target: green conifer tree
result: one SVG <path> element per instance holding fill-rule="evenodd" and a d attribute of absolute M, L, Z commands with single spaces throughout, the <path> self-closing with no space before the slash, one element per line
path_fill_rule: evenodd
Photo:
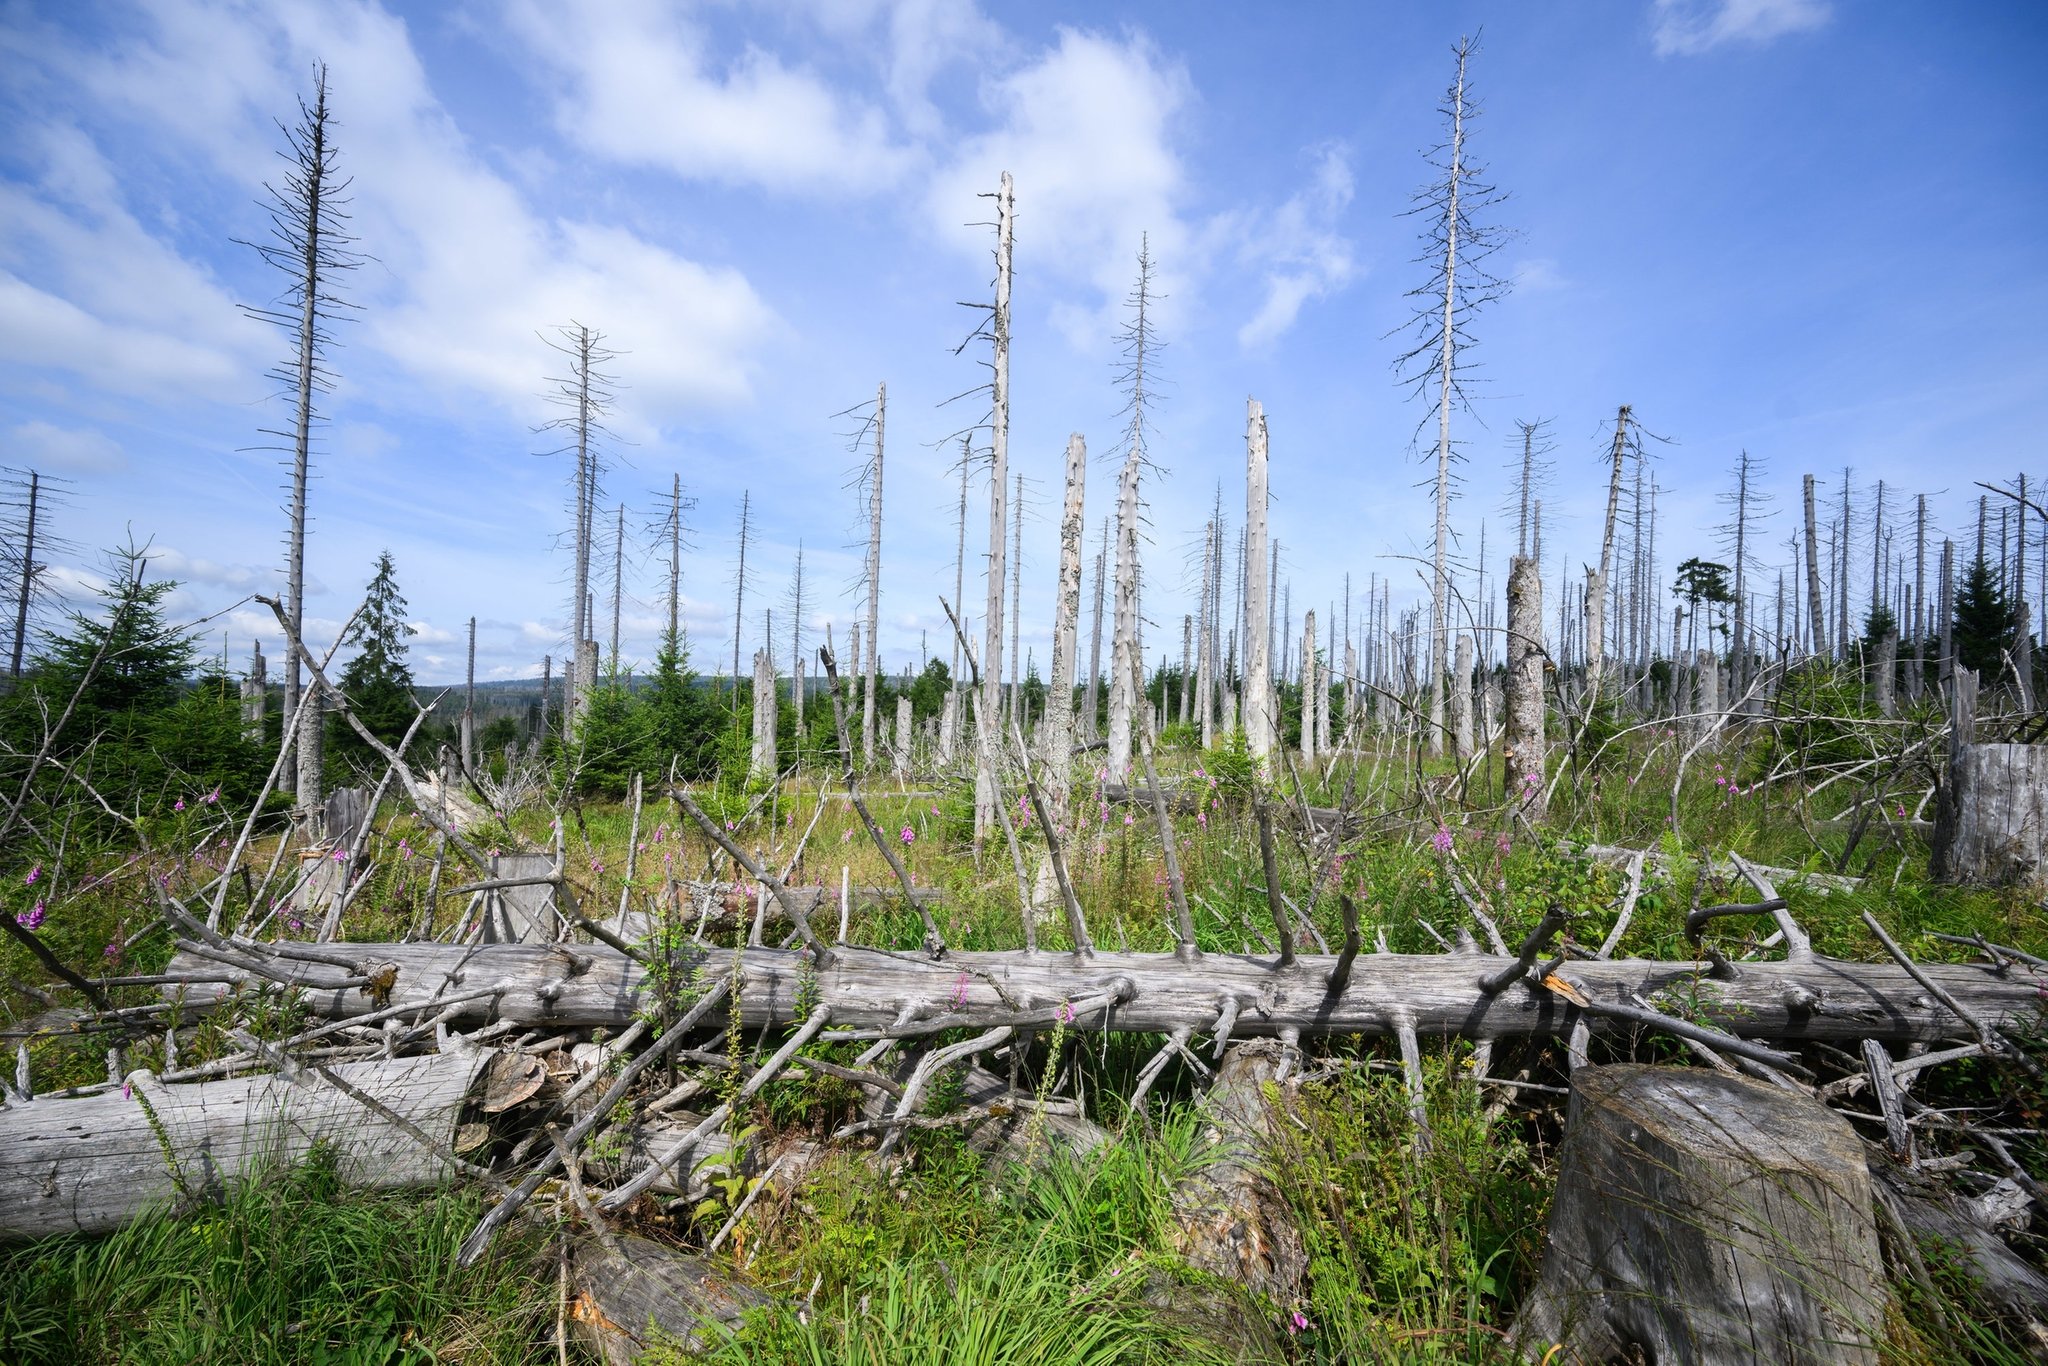
<path fill-rule="evenodd" d="M 2016 644 L 2015 606 L 2000 584 L 1995 568 L 1981 555 L 1970 564 L 1954 599 L 1954 642 L 1957 658 L 1962 667 L 1974 669 L 1988 681 L 2005 667 L 2004 656 Z"/>
<path fill-rule="evenodd" d="M 408 638 L 417 632 L 405 619 L 407 604 L 397 584 L 391 555 L 387 550 L 378 557 L 376 572 L 366 591 L 364 606 L 344 642 L 357 650 L 336 681 L 352 712 L 383 743 L 394 746 L 404 737 L 416 714 L 413 679 L 407 662 Z M 330 763 L 345 765 L 366 773 L 373 769 L 381 772 L 382 760 L 338 713 L 329 718 L 326 745 Z"/>

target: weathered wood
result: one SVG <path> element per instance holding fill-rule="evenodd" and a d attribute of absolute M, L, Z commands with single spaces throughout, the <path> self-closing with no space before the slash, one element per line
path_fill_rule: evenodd
<path fill-rule="evenodd" d="M 1271 1133 L 1273 1109 L 1295 1054 L 1280 1042 L 1261 1039 L 1233 1045 L 1200 1105 L 1209 1149 L 1205 1163 L 1173 1193 L 1174 1249 L 1189 1266 L 1239 1284 L 1277 1306 L 1290 1307 L 1302 1298 L 1308 1266 L 1307 1251 L 1286 1200 L 1271 1177 L 1264 1149 Z"/>
<path fill-rule="evenodd" d="M 631 1234 L 619 1234 L 608 1240 L 579 1240 L 572 1249 L 569 1272 L 572 1294 L 567 1314 L 578 1335 L 609 1366 L 630 1366 L 652 1347 L 662 1345 L 693 1351 L 710 1345 L 707 1323 L 733 1324 L 747 1311 L 770 1302 L 770 1297 L 718 1271 L 711 1262 Z"/>
<path fill-rule="evenodd" d="M 1547 660 L 1543 639 L 1541 567 L 1533 556 L 1511 559 L 1507 590 L 1507 620 L 1504 775 L 1511 799 L 1518 801 L 1532 819 L 1541 819 L 1547 804 L 1544 677 Z"/>
<path fill-rule="evenodd" d="M 1870 1165 L 1877 1197 L 1925 1253 L 1941 1256 L 1969 1274 L 1990 1309 L 2032 1337 L 2038 1346 L 2048 1346 L 2048 1278 L 2009 1248 L 1994 1228 L 1977 1216 L 1970 1206 L 1931 1181 L 1893 1163 L 1876 1160 Z"/>
<path fill-rule="evenodd" d="M 557 884 L 551 881 L 532 881 L 523 884 L 486 889 L 481 930 L 483 943 L 545 944 L 553 940 L 562 920 L 556 906 Z M 556 870 L 553 856 L 540 853 L 499 854 L 490 859 L 487 881 L 546 878 Z"/>
<path fill-rule="evenodd" d="M 1698 1069 L 1617 1065 L 1580 1068 L 1574 1075 L 1566 1138 L 1542 1277 L 1517 1318 L 1516 1336 L 1531 1358 L 1563 1343 L 1566 1360 L 1726 1363 L 1877 1363 L 1883 1327 L 1885 1280 L 1863 1147 L 1846 1121 L 1810 1098 L 1745 1078 Z"/>
<path fill-rule="evenodd" d="M 2020 744 L 1967 744 L 1956 752 L 1951 780 L 1956 795 L 1951 822 L 1937 826 L 1941 875 L 1951 881 L 1993 886 L 2048 887 L 2048 746 Z"/>
<path fill-rule="evenodd" d="M 429 1184 L 450 1175 L 450 1166 L 398 1123 L 370 1109 L 311 1070 L 296 1081 L 274 1074 L 168 1087 L 147 1071 L 131 1074 L 123 1090 L 79 1099 L 47 1099 L 0 1108 L 0 1238 L 34 1238 L 69 1232 L 96 1233 L 112 1230 L 150 1208 L 179 1200 L 217 1198 L 226 1183 L 239 1180 L 266 1164 L 297 1162 L 320 1142 L 334 1145 L 343 1182 L 375 1189 Z M 479 1052 L 336 1065 L 332 1074 L 374 1098 L 446 1148 L 452 1147 L 458 1116 L 489 1055 Z"/>
<path fill-rule="evenodd" d="M 1186 1024 L 1206 1032 L 1231 996 L 1259 1003 L 1238 1019 L 1239 1034 L 1273 1036 L 1288 1028 L 1316 1034 L 1391 1035 L 1404 1011 L 1422 1037 L 1493 1038 L 1566 1034 L 1582 1014 L 1564 997 L 1526 980 L 1489 998 L 1478 984 L 1513 964 L 1509 957 L 1475 953 L 1359 956 L 1341 993 L 1327 992 L 1335 958 L 1306 954 L 1284 970 L 1265 957 L 1212 953 L 1191 964 L 1168 954 L 1099 953 L 1083 963 L 1064 953 L 951 952 L 939 959 L 846 945 L 813 974 L 799 951 L 749 947 L 742 958 L 742 1019 L 750 1028 L 794 1020 L 799 987 L 832 1009 L 837 1030 L 869 1035 L 931 1033 L 950 1028 L 1050 1025 L 1064 1003 L 1105 995 L 1119 999 L 1105 1026 L 1117 1031 L 1167 1033 Z M 1743 962 L 1736 977 L 1700 992 L 1701 968 L 1694 963 L 1633 959 L 1565 964 L 1554 974 L 1591 1001 L 1619 1006 L 1669 990 L 1696 997 L 1696 1021 L 1740 1037 L 1781 1041 L 1830 1040 L 1936 1041 L 1955 1037 L 1956 1018 L 1899 966 L 1816 958 L 1809 962 Z M 496 996 L 462 1002 L 452 1021 L 499 1019 L 530 1025 L 624 1028 L 651 1002 L 641 966 L 605 945 L 492 945 L 388 944 L 331 945 L 328 952 L 359 954 L 362 970 L 393 964 L 388 1004 L 437 1009 L 442 997 L 491 987 Z M 370 989 L 347 984 L 372 974 L 337 965 L 272 958 L 243 973 L 181 948 L 168 969 L 174 975 L 219 979 L 183 988 L 185 1002 L 196 1007 L 271 975 L 307 987 L 306 1006 L 316 1016 L 347 1019 L 380 1008 Z M 2045 973 L 2015 964 L 2002 977 L 1990 965 L 1926 964 L 1922 970 L 1986 1023 L 2010 1030 L 2035 1018 Z M 685 973 L 702 961 L 723 972 L 728 952 L 705 950 L 676 960 Z M 1636 1027 L 1595 1018 L 1594 1032 Z"/>

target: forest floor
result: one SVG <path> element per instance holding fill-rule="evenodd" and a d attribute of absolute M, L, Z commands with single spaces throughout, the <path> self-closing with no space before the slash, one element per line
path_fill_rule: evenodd
<path fill-rule="evenodd" d="M 1757 863 L 1861 879 L 1849 889 L 1787 881 L 1781 889 L 1821 954 L 1876 962 L 1885 955 L 1860 917 L 1869 910 L 1918 958 L 1963 960 L 1971 951 L 1927 936 L 1940 930 L 2048 955 L 2048 918 L 2034 894 L 1936 885 L 1916 825 L 1924 789 L 1905 769 L 1799 768 L 1767 731 L 1698 749 L 1683 732 L 1649 727 L 1611 742 L 1597 768 L 1560 772 L 1541 832 L 1504 813 L 1494 770 L 1460 777 L 1391 745 L 1298 774 L 1308 804 L 1338 806 L 1349 792 L 1364 819 L 1335 852 L 1282 838 L 1282 885 L 1325 939 L 1340 938 L 1338 894 L 1354 900 L 1366 942 L 1424 954 L 1471 919 L 1455 879 L 1485 900 L 1510 944 L 1559 906 L 1579 942 L 1597 945 L 1616 920 L 1627 871 L 1583 852 L 1591 844 L 1655 851 L 1617 956 L 1692 959 L 1683 919 L 1694 904 L 1748 899 L 1704 861 L 1734 851 Z M 707 1356 L 731 1362 L 1192 1362 L 1233 1359 L 1228 1329 L 1155 1292 L 1159 1273 L 1200 1284 L 1174 1261 L 1168 1192 L 1201 1156 L 1197 1074 L 1170 1064 L 1139 1114 L 1122 1103 L 1157 1037 L 1058 1031 L 1025 1074 L 1041 1095 L 1071 1096 L 1113 1139 L 1090 1155 L 1003 1167 L 945 1128 L 913 1131 L 889 1164 L 857 1144 L 831 1156 L 794 1198 L 758 1200 L 725 1245 L 744 1278 L 777 1298 Z M 557 1361 L 554 1244 L 545 1229 L 520 1228 L 474 1269 L 456 1270 L 453 1251 L 488 1200 L 471 1189 L 372 1195 L 343 1192 L 318 1163 L 247 1186 L 226 1205 L 145 1220 L 116 1235 L 0 1248 L 0 1358 L 10 1362 Z M 1271 1309 L 1282 1361 L 1460 1362 L 1505 1359 L 1507 1325 L 1540 1264 L 1569 1074 L 1561 1044 L 1533 1044 L 1492 1063 L 1544 1089 L 1481 1092 L 1469 1042 L 1425 1043 L 1424 1075 L 1435 1142 L 1419 1147 L 1391 1040 L 1328 1039 L 1266 1161 L 1302 1229 L 1310 1261 L 1305 1300 Z M 66 962 L 143 976 L 169 959 L 148 885 L 193 887 L 214 877 L 237 826 L 194 792 L 143 814 L 154 853 L 107 853 L 98 883 L 49 908 L 37 933 Z M 1242 751 L 1165 750 L 1166 779 L 1201 795 L 1175 828 L 1198 943 L 1205 952 L 1259 952 L 1273 937 Z M 925 777 L 908 796 L 878 787 L 869 804 L 919 884 L 944 891 L 936 915 L 949 946 L 994 951 L 1023 943 L 1016 877 L 999 841 L 974 859 L 970 784 Z M 1098 946 L 1165 953 L 1176 942 L 1158 833 L 1146 809 L 1106 802 L 1093 781 L 1077 783 L 1067 857 Z M 614 799 L 567 807 L 565 843 L 580 902 L 592 916 L 618 906 L 630 860 L 635 895 L 715 866 L 718 857 L 650 783 L 642 812 Z M 813 822 L 795 883 L 889 885 L 890 870 L 823 772 L 785 779 L 775 794 L 704 795 L 711 813 L 779 866 Z M 2024 1361 L 2027 1347 L 1972 1311 L 1969 1282 L 1936 1264 L 1933 1287 L 1900 1287 L 1886 1351 L 1897 1362 Z M 403 814 L 379 829 L 375 869 L 341 928 L 350 941 L 399 939 L 422 926 L 433 832 Z M 848 1083 L 805 1071 L 772 1082 L 737 1121 L 767 1135 L 827 1136 L 857 1104 Z M 1982 1106 L 2010 1128 L 2039 1131 L 2045 1099 L 1987 1061 L 1939 1068 L 1929 1103 Z M 106 1077 L 104 1046 L 43 1030 L 27 1046 L 38 1092 Z M 23 950 L 0 942 L 1 1022 L 14 1029 L 48 1009 L 24 984 L 48 979 Z M 901 906 L 858 910 L 849 940 L 915 950 L 925 928 Z M 639 1232 L 698 1247 L 729 1212 L 724 1206 L 643 1224 Z M 1649 1033 L 1602 1041 L 1597 1059 L 1688 1060 L 1672 1039 Z M 542 806 L 508 814 L 502 844 L 552 845 L 554 812 Z M 180 1039 L 185 1062 L 235 1047 L 202 1022 Z M 1731 958 L 1757 948 L 1757 931 L 1737 920 L 1714 926 Z M 125 1067 L 162 1067 L 161 1044 L 131 1044 Z M 2031 1139 L 2014 1148 L 2037 1175 L 2048 1175 L 2048 1148 Z M 1038 926 L 1042 945 L 1065 943 L 1056 915 Z M 851 1045 L 817 1045 L 817 1057 L 850 1061 Z"/>

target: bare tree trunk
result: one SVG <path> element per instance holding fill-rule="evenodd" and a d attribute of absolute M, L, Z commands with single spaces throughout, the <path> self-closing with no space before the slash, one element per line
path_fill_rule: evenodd
<path fill-rule="evenodd" d="M 1746 547 L 1751 460 L 1745 448 L 1739 457 L 1734 577 L 1734 637 L 1730 671 L 1731 694 L 1738 697 L 1743 694 L 1748 674 L 1749 637 L 1747 628 Z"/>
<path fill-rule="evenodd" d="M 980 662 L 982 691 L 981 724 L 999 726 L 1002 691 L 1003 613 L 1009 407 L 1009 351 L 1014 191 L 1011 174 L 1005 171 L 997 195 L 997 278 L 991 329 L 993 348 L 991 443 L 991 490 L 984 655 Z M 994 804 L 1000 799 L 992 764 L 999 747 L 999 737 L 990 737 L 991 742 L 977 745 L 975 842 L 977 849 L 994 823 Z"/>
<path fill-rule="evenodd" d="M 1082 542 L 1085 529 L 1086 445 L 1081 433 L 1071 434 L 1066 453 L 1065 494 L 1060 533 L 1061 556 L 1055 612 L 1047 710 L 1043 733 L 1043 751 L 1049 802 L 1055 822 L 1067 823 L 1074 742 L 1074 670 L 1080 597 Z"/>
<path fill-rule="evenodd" d="M 475 773 L 477 766 L 475 687 L 476 619 L 473 615 L 469 620 L 467 640 L 465 699 L 459 734 L 463 764 L 466 771 Z"/>
<path fill-rule="evenodd" d="M 1099 723 L 1102 631 L 1108 570 L 1108 551 L 1110 519 L 1105 517 L 1102 526 L 1101 544 L 1095 561 L 1091 641 L 1088 676 L 1085 684 L 1083 704 L 1084 721 L 1083 732 L 1091 742 L 1097 739 Z"/>
<path fill-rule="evenodd" d="M 1532 556 L 1511 559 L 1507 593 L 1507 660 L 1505 705 L 1505 772 L 1510 792 L 1532 819 L 1541 819 L 1546 806 L 1545 773 L 1546 757 L 1544 675 L 1546 656 L 1543 639 L 1541 574 L 1539 562 Z"/>
<path fill-rule="evenodd" d="M 1461 632 L 1457 637 L 1455 649 L 1455 664 L 1451 680 L 1450 706 L 1455 758 L 1461 766 L 1469 762 L 1475 751 L 1473 688 L 1474 649 L 1471 634 Z"/>
<path fill-rule="evenodd" d="M 1138 568 L 1137 551 L 1137 521 L 1139 513 L 1139 478 L 1142 454 L 1134 445 L 1123 464 L 1119 482 L 1116 578 L 1107 739 L 1107 765 L 1112 782 L 1129 781 L 1134 711 L 1140 700 L 1135 694 L 1137 673 L 1141 665 L 1137 655 Z"/>
<path fill-rule="evenodd" d="M 731 686 L 737 695 L 737 674 L 740 657 L 743 627 L 743 612 L 744 594 L 747 583 L 747 556 L 751 534 L 751 503 L 750 490 L 743 490 L 739 529 L 737 565 L 735 576 L 735 605 Z"/>
<path fill-rule="evenodd" d="M 40 498 L 40 475 L 32 469 L 29 474 L 24 538 L 20 558 L 20 575 L 9 677 L 18 678 L 22 671 L 28 627 L 28 617 L 36 572 L 35 560 L 37 527 Z M 256 738 L 260 742 L 260 732 Z"/>
<path fill-rule="evenodd" d="M 1247 492 L 1244 559 L 1246 571 L 1244 698 L 1241 720 L 1249 750 L 1264 775 L 1270 775 L 1271 760 L 1278 744 L 1278 727 L 1272 676 L 1271 645 L 1272 586 L 1267 524 L 1268 496 L 1268 457 L 1267 426 L 1259 400 L 1248 400 L 1247 443 Z"/>
<path fill-rule="evenodd" d="M 1874 664 L 1875 701 L 1880 714 L 1889 719 L 1897 714 L 1895 683 L 1897 668 L 1898 634 L 1894 631 L 1886 634 L 1879 646 Z"/>
<path fill-rule="evenodd" d="M 1941 559 L 1940 608 L 1940 654 L 1938 678 L 1944 686 L 1953 678 L 1956 666 L 1953 635 L 1954 617 L 1954 546 L 1952 541 L 1944 540 Z"/>
<path fill-rule="evenodd" d="M 766 648 L 756 651 L 754 662 L 752 740 L 750 776 L 755 779 L 773 778 L 778 773 L 777 742 L 777 682 L 773 661 Z"/>
<path fill-rule="evenodd" d="M 1009 622 L 1011 635 L 1008 662 L 1010 674 L 1007 713 L 1022 726 L 1028 722 L 1021 699 L 1022 662 L 1021 653 L 1021 539 L 1024 510 L 1024 478 L 1020 472 L 1015 478 L 1011 513 L 1010 588 Z"/>
<path fill-rule="evenodd" d="M 1816 502 L 1816 481 L 1813 475 L 1805 474 L 1802 485 L 1810 649 L 1815 658 L 1827 653 L 1827 637 L 1820 568 Z"/>
<path fill-rule="evenodd" d="M 1438 366 L 1438 436 L 1434 490 L 1435 519 L 1432 550 L 1430 686 L 1429 690 L 1430 754 L 1442 754 L 1445 696 L 1443 684 L 1448 657 L 1448 611 L 1450 587 L 1447 570 L 1452 449 L 1449 420 L 1455 392 L 1454 378 L 1457 345 L 1456 286 L 1462 217 L 1460 203 L 1464 187 L 1464 135 L 1466 46 L 1461 42 L 1451 108 L 1452 127 L 1449 148 L 1448 202 L 1443 218 L 1444 264 Z"/>
<path fill-rule="evenodd" d="M 858 661 L 863 680 L 862 743 L 864 764 L 873 765 L 876 736 L 876 695 L 879 679 L 877 659 L 885 439 L 886 407 L 886 385 L 878 383 L 876 404 L 874 453 L 869 486 L 869 532 L 866 563 L 867 583 L 865 657 Z"/>
<path fill-rule="evenodd" d="M 1588 708 L 1599 700 L 1604 669 L 1607 589 L 1612 571 L 1619 499 L 1631 409 L 1624 403 L 1618 409 L 1611 454 L 1611 471 L 1598 571 L 1589 578 L 1585 606 L 1585 654 Z"/>
<path fill-rule="evenodd" d="M 1316 694 L 1316 661 L 1315 612 L 1311 609 L 1305 613 L 1302 641 L 1302 659 L 1300 671 L 1300 727 L 1299 746 L 1304 762 L 1312 766 L 1317 757 Z"/>
<path fill-rule="evenodd" d="M 907 778 L 911 770 L 915 730 L 911 698 L 905 693 L 901 693 L 896 700 L 893 734 L 894 770 L 899 779 Z"/>
<path fill-rule="evenodd" d="M 624 504 L 620 504 L 617 509 L 615 532 L 614 574 L 610 641 L 611 669 L 615 676 L 621 670 L 620 649 L 623 589 Z"/>
<path fill-rule="evenodd" d="M 1213 693 L 1215 681 L 1212 662 L 1215 649 L 1216 622 L 1213 611 L 1218 565 L 1218 527 L 1213 516 L 1205 532 L 1201 611 L 1198 619 L 1194 714 L 1191 719 L 1198 725 L 1202 746 L 1206 749 L 1215 742 Z"/>

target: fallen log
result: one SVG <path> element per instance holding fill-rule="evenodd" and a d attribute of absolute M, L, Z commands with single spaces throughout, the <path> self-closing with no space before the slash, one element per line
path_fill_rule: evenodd
<path fill-rule="evenodd" d="M 1213 1032 L 1227 1019 L 1238 1036 L 1394 1035 L 1405 1022 L 1421 1037 L 1506 1038 L 1568 1034 L 1578 1023 L 1609 1035 L 1646 1027 L 1638 1001 L 1669 992 L 1691 1021 L 1740 1038 L 1784 1041 L 1936 1041 L 1956 1037 L 1960 1023 L 1947 1006 L 1898 964 L 1865 964 L 1822 958 L 1729 965 L 1733 977 L 1714 977 L 1698 963 L 1634 959 L 1570 962 L 1518 975 L 1516 959 L 1469 951 L 1433 955 L 1359 954 L 1333 993 L 1339 958 L 1305 954 L 1285 968 L 1264 957 L 1211 953 L 1187 962 L 1170 954 L 1098 953 L 1085 959 L 1055 952 L 952 952 L 942 959 L 845 945 L 820 969 L 798 949 L 748 948 L 739 957 L 741 1018 L 747 1028 L 788 1024 L 819 1003 L 833 1013 L 825 1042 L 928 1035 L 949 1029 L 1048 1028 L 1065 1014 L 1077 1029 L 1152 1033 Z M 604 945 L 452 945 L 383 943 L 322 946 L 323 962 L 266 955 L 266 945 L 178 952 L 166 975 L 191 981 L 163 989 L 199 1009 L 244 987 L 279 982 L 304 988 L 304 1005 L 315 1017 L 347 1019 L 397 1007 L 463 1027 L 492 1020 L 553 1029 L 626 1028 L 654 1001 L 642 966 Z M 2025 965 L 1929 964 L 1918 970 L 1981 1023 L 2010 1029 L 2033 1019 L 2048 972 Z M 720 949 L 678 955 L 685 980 L 712 981 L 733 972 L 734 953 Z M 723 1007 L 704 1022 L 718 1026 Z"/>
<path fill-rule="evenodd" d="M 294 1164 L 320 1143 L 333 1146 L 343 1182 L 376 1189 L 430 1184 L 454 1174 L 443 1154 L 452 1152 L 458 1118 L 491 1052 L 483 1051 L 346 1064 L 302 1071 L 296 1082 L 278 1073 L 196 1084 L 165 1085 L 147 1071 L 132 1073 L 123 1089 L 88 1098 L 39 1100 L 0 1108 L 0 1239 L 111 1231 L 151 1207 L 219 1198 L 225 1187 L 264 1167 Z M 371 1096 L 388 1114 L 366 1106 L 345 1088 Z"/>
<path fill-rule="evenodd" d="M 1870 1178 L 1861 1143 L 1844 1119 L 1808 1097 L 1752 1080 L 1700 1069 L 1619 1065 L 1580 1068 L 1575 1075 L 1544 1271 L 1517 1319 L 1515 1334 L 1528 1357 L 1549 1360 L 1561 1344 L 1564 1360 L 1744 1363 L 1878 1363 L 1886 1300 Z"/>
<path fill-rule="evenodd" d="M 2037 1355 L 2048 1350 L 2048 1278 L 2013 1251 L 1994 1228 L 1973 1207 L 1930 1179 L 1878 1157 L 1870 1165 L 1878 1199 L 1928 1256 L 1939 1256 L 1964 1271 L 1975 1284 L 1984 1306 L 2030 1338 Z"/>

